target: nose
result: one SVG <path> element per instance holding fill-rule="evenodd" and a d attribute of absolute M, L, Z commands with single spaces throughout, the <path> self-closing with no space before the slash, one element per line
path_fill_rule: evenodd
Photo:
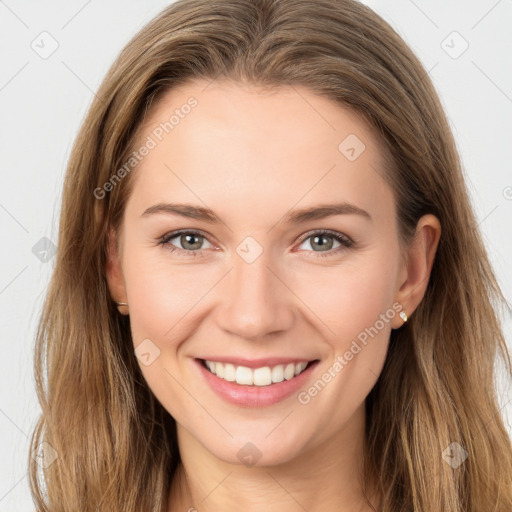
<path fill-rule="evenodd" d="M 248 263 L 237 254 L 233 255 L 233 268 L 222 282 L 222 298 L 217 317 L 221 328 L 228 333 L 249 340 L 261 340 L 279 332 L 284 332 L 292 327 L 295 315 L 294 295 L 287 286 L 286 279 L 283 279 L 282 272 L 278 272 L 265 251 L 255 261 Z"/>

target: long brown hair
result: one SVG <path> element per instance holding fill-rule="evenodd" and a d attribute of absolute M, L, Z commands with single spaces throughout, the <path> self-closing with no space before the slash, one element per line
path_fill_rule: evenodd
<path fill-rule="evenodd" d="M 442 232 L 427 291 L 419 307 L 404 328 L 392 332 L 386 363 L 366 402 L 365 481 L 375 480 L 382 497 L 381 512 L 510 512 L 512 508 L 512 447 L 499 410 L 495 387 L 495 362 L 499 355 L 512 375 L 512 366 L 501 328 L 499 310 L 505 303 L 486 254 L 468 196 L 456 147 L 438 96 L 423 66 L 393 29 L 370 9 L 353 0 L 178 0 L 142 29 L 121 52 L 98 90 L 73 147 L 65 179 L 56 263 L 37 334 L 35 353 L 35 377 L 42 414 L 32 437 L 32 451 L 42 446 L 48 465 L 29 457 L 31 489 L 38 511 L 87 511 L 162 512 L 179 457 L 174 420 L 154 397 L 144 380 L 134 354 L 129 321 L 114 309 L 105 277 L 108 229 L 118 229 L 136 168 L 99 199 L 94 191 L 113 178 L 129 157 L 137 131 L 149 106 L 170 88 L 196 78 L 212 80 L 220 77 L 264 86 L 301 85 L 363 116 L 393 157 L 385 175 L 396 197 L 398 225 L 402 241 L 409 241 L 422 214 L 432 213 L 440 220 Z M 468 458 L 455 469 L 442 455 L 452 445 L 465 449 Z"/>

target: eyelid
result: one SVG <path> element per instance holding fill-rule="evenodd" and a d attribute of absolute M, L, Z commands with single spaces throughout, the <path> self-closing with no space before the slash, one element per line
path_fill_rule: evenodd
<path fill-rule="evenodd" d="M 195 234 L 205 238 L 211 243 L 212 243 L 210 239 L 208 234 L 199 229 L 193 228 L 195 229 L 182 229 L 170 232 L 166 234 L 159 238 L 159 241 L 168 241 L 182 234 Z"/>
<path fill-rule="evenodd" d="M 323 235 L 323 234 L 331 236 L 334 238 L 339 238 L 343 239 L 347 243 L 353 244 L 355 242 L 348 236 L 343 233 L 328 229 L 317 228 L 309 231 L 301 236 L 299 239 L 300 243 L 314 235 Z"/>

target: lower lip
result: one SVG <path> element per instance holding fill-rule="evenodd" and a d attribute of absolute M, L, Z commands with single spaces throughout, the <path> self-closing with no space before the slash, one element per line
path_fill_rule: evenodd
<path fill-rule="evenodd" d="M 210 372 L 204 365 L 201 360 L 196 359 L 195 362 L 204 378 L 211 388 L 214 391 L 222 398 L 230 403 L 240 406 L 259 408 L 266 407 L 277 403 L 285 399 L 299 390 L 305 383 L 318 363 L 318 361 L 314 361 L 300 374 L 294 378 L 266 386 L 256 386 L 240 385 L 235 382 L 230 382 L 223 379 Z"/>

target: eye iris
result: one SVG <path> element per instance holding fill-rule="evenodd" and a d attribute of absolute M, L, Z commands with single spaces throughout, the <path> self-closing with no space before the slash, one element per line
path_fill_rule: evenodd
<path fill-rule="evenodd" d="M 201 246 L 202 241 L 200 236 L 192 234 L 185 234 L 180 236 L 180 242 L 184 248 L 190 250 L 199 249 Z M 192 239 L 200 240 L 194 244 L 194 243 L 189 241 Z M 189 242 L 193 246 L 191 247 L 186 247 Z"/>
<path fill-rule="evenodd" d="M 313 248 L 316 244 L 319 249 L 321 251 L 326 251 L 331 249 L 333 245 L 333 242 L 332 237 L 324 235 L 316 235 L 312 238 L 312 242 L 311 244 Z M 318 242 L 320 240 L 329 240 L 327 241 L 329 242 L 325 243 Z"/>

